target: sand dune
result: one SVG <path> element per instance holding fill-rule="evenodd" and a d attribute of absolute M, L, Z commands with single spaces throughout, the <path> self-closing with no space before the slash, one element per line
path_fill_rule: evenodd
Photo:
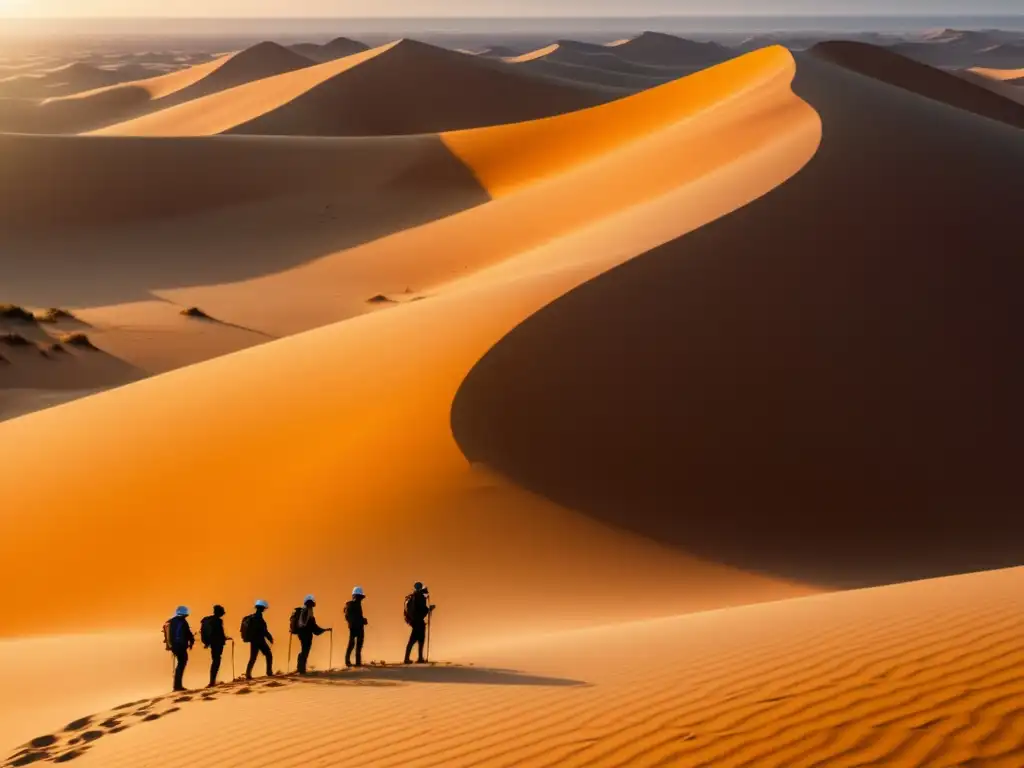
<path fill-rule="evenodd" d="M 287 46 L 290 50 L 316 62 L 326 62 L 352 55 L 370 49 L 367 45 L 358 41 L 343 37 L 338 37 L 322 45 L 311 43 L 303 43 Z"/>
<path fill-rule="evenodd" d="M 1018 130 L 803 56 L 794 89 L 823 116 L 825 139 L 817 155 L 796 178 L 747 206 L 588 284 L 530 318 L 490 351 L 467 378 L 452 408 L 454 433 L 467 456 L 552 499 L 716 560 L 830 584 L 866 584 L 1017 563 L 1021 559 L 1013 446 L 1024 419 L 1017 395 L 1024 373 L 1012 339 L 1022 319 L 1015 291 L 1022 267 L 1006 248 L 1014 235 L 1023 149 Z M 958 214 L 937 224 L 934 211 L 948 207 Z"/>
<path fill-rule="evenodd" d="M 591 106 L 607 99 L 608 95 L 585 88 L 531 78 L 495 62 L 408 40 L 404 40 L 298 72 L 254 83 L 99 131 L 107 135 L 163 136 L 206 135 L 222 133 L 323 136 L 416 134 L 528 120 Z"/>
<path fill-rule="evenodd" d="M 121 83 L 134 78 L 140 74 L 135 70 L 104 69 L 86 63 L 76 62 L 30 74 L 19 74 L 0 78 L 0 97 L 43 98 L 66 95 Z"/>
<path fill-rule="evenodd" d="M 1007 70 L 985 70 L 968 69 L 955 71 L 956 76 L 973 84 L 1014 102 L 1024 105 L 1024 88 L 1016 84 L 1014 80 L 1007 78 L 992 77 L 982 72 L 1011 72 Z M 1024 78 L 1019 81 L 1024 84 Z"/>
<path fill-rule="evenodd" d="M 230 54 L 181 70 L 135 82 L 90 90 L 70 97 L 50 100 L 41 105 L 35 117 L 37 132 L 78 132 L 204 97 L 243 84 L 311 66 L 313 62 L 275 43 L 264 42 L 237 53 Z"/>
<path fill-rule="evenodd" d="M 714 42 L 702 43 L 662 33 L 648 31 L 634 38 L 615 42 L 607 46 L 617 55 L 629 61 L 661 66 L 707 67 L 724 61 L 736 54 L 728 48 Z"/>
<path fill-rule="evenodd" d="M 1013 84 L 1024 83 L 1024 68 L 1020 69 L 996 69 L 981 67 L 974 67 L 970 71 L 977 74 L 997 81 L 1008 82 Z"/>
<path fill-rule="evenodd" d="M 967 67 L 982 66 L 1000 68 L 1011 68 L 1024 66 L 1024 45 L 1018 35 L 1007 36 L 992 31 L 967 31 L 947 30 L 936 37 L 922 41 L 905 41 L 892 45 L 893 51 L 922 62 L 938 66 L 953 67 Z"/>
<path fill-rule="evenodd" d="M 636 92 L 670 80 L 692 70 L 677 68 L 657 67 L 631 62 L 614 54 L 605 46 L 566 41 L 560 41 L 539 49 L 515 56 L 505 57 L 504 61 L 518 69 L 549 78 L 607 88 L 621 89 L 631 92 Z"/>
<path fill-rule="evenodd" d="M 449 407 L 467 372 L 496 342 L 529 315 L 593 275 L 758 197 L 800 169 L 818 146 L 816 114 L 790 92 L 793 58 L 775 48 L 678 81 L 619 103 L 545 121 L 450 134 L 443 141 L 491 190 L 492 202 L 347 252 L 354 271 L 374 266 L 395 281 L 416 267 L 436 277 L 422 301 L 404 303 L 0 424 L 0 453 L 4 466 L 0 576 L 7 584 L 14 569 L 33 592 L 9 594 L 2 635 L 156 627 L 171 603 L 224 601 L 236 613 L 259 591 L 274 604 L 273 625 L 279 631 L 289 604 L 315 584 L 326 616 L 335 616 L 351 582 L 360 582 L 381 601 L 373 622 L 378 649 L 400 644 L 403 628 L 390 597 L 403 594 L 409 578 L 426 577 L 444 604 L 449 640 L 438 639 L 438 652 L 507 632 L 506 615 L 528 609 L 548 630 L 803 594 L 814 588 L 702 561 L 604 525 L 525 492 L 464 459 L 452 437 Z M 114 703 L 110 693 L 161 681 L 165 659 L 157 647 L 146 663 L 110 673 L 108 688 L 90 691 L 66 674 L 68 699 Z M 151 566 L 167 548 L 162 532 L 171 518 L 179 521 L 190 567 L 172 574 Z M 22 726 L 42 711 L 52 716 L 61 703 L 45 696 L 18 710 Z M 63 568 L 91 573 L 78 592 L 59 575 Z M 50 596 L 45 617 L 27 610 L 39 590 Z M 536 165 L 559 152 L 565 157 L 547 177 Z M 19 654 L 43 653 L 50 646 L 19 640 Z M 177 479 L 154 497 L 156 474 Z M 489 599 L 502 584 L 502 610 L 497 616 Z M 56 501 L 74 487 L 74 505 Z M 61 483 L 42 481 L 60 466 Z M 41 510 L 30 519 L 14 511 Z"/>
<path fill-rule="evenodd" d="M 1019 759 L 1022 571 L 1015 569 L 663 619 L 534 636 L 501 645 L 481 645 L 451 664 L 422 668 L 369 668 L 234 687 L 182 697 L 145 698 L 125 692 L 118 709 L 78 709 L 77 714 L 27 733 L 54 743 L 33 751 L 53 759 L 74 752 L 82 766 L 181 765 L 201 756 L 222 766 L 282 766 L 324 764 L 399 766 L 713 765 L 728 768 L 747 766 L 962 765 L 1013 766 Z M 118 636 L 128 658 L 139 665 L 144 637 Z"/>
<path fill-rule="evenodd" d="M 912 60 L 886 49 L 861 43 L 836 41 L 818 44 L 810 50 L 812 55 L 873 78 L 976 114 L 991 118 L 1024 129 L 1024 106 L 957 76 Z"/>

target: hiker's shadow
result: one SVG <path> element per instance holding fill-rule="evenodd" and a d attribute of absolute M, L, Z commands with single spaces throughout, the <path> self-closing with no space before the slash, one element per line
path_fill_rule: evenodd
<path fill-rule="evenodd" d="M 430 664 L 393 666 L 373 665 L 342 670 L 313 672 L 297 681 L 327 684 L 352 684 L 362 680 L 368 683 L 417 684 L 458 684 L 553 687 L 584 686 L 589 683 L 572 679 L 531 675 L 508 669 Z"/>

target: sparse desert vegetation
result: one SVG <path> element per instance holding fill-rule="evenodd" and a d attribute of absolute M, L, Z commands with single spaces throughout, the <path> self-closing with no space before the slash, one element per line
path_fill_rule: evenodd
<path fill-rule="evenodd" d="M 36 322 L 36 318 L 32 313 L 20 306 L 12 304 L 0 304 L 0 320 L 31 323 Z"/>
<path fill-rule="evenodd" d="M 199 308 L 194 306 L 181 310 L 180 314 L 187 317 L 206 320 L 212 320 L 213 318 Z"/>
<path fill-rule="evenodd" d="M 60 341 L 63 345 L 70 346 L 82 349 L 96 350 L 97 348 L 85 333 L 78 332 L 65 334 L 60 337 Z"/>
<path fill-rule="evenodd" d="M 58 308 L 49 308 L 43 312 L 35 315 L 35 319 L 40 322 L 49 323 L 55 323 L 67 320 L 78 320 L 70 311 Z"/>
<path fill-rule="evenodd" d="M 383 294 L 378 294 L 367 299 L 367 303 L 394 303 L 394 300 L 390 298 Z"/>
<path fill-rule="evenodd" d="M 33 342 L 20 334 L 12 332 L 7 332 L 5 333 L 0 333 L 0 343 L 10 347 L 24 347 L 35 346 Z"/>

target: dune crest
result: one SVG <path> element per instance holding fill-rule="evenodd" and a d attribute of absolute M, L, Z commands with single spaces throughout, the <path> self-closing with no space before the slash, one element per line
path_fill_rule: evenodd
<path fill-rule="evenodd" d="M 105 135 L 165 136 L 208 135 L 223 133 L 324 136 L 418 134 L 528 120 L 583 108 L 607 100 L 607 95 L 579 86 L 534 79 L 488 59 L 446 50 L 410 40 L 402 40 L 298 72 L 249 84 L 96 132 Z M 449 85 L 458 82 L 458 90 Z"/>

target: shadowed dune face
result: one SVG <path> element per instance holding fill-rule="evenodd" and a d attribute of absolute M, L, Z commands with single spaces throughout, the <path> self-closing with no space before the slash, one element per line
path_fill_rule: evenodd
<path fill-rule="evenodd" d="M 489 197 L 467 168 L 435 136 L 405 137 L 398 140 L 324 141 L 230 137 L 172 139 L 0 136 L 0 268 L 5 272 L 5 287 L 23 303 L 35 306 L 91 305 L 148 299 L 156 288 L 218 283 L 266 274 L 485 202 Z"/>
<path fill-rule="evenodd" d="M 1024 144 L 1017 130 L 871 80 L 806 55 L 800 56 L 794 90 L 823 117 L 823 143 L 813 160 L 794 178 L 753 203 L 592 281 L 532 316 L 490 351 L 467 377 L 452 406 L 452 429 L 465 455 L 558 502 L 718 561 L 832 585 L 864 585 L 1024 562 L 1018 458 L 1024 426 L 1024 361 L 1018 353 L 1024 313 L 1019 297 L 1024 265 L 1013 250 L 1024 169 Z"/>
<path fill-rule="evenodd" d="M 843 41 L 816 44 L 810 51 L 812 55 L 858 73 L 954 106 L 967 111 L 997 120 L 1024 129 L 1024 105 L 1014 102 L 952 74 L 915 61 L 883 48 L 863 43 Z"/>

